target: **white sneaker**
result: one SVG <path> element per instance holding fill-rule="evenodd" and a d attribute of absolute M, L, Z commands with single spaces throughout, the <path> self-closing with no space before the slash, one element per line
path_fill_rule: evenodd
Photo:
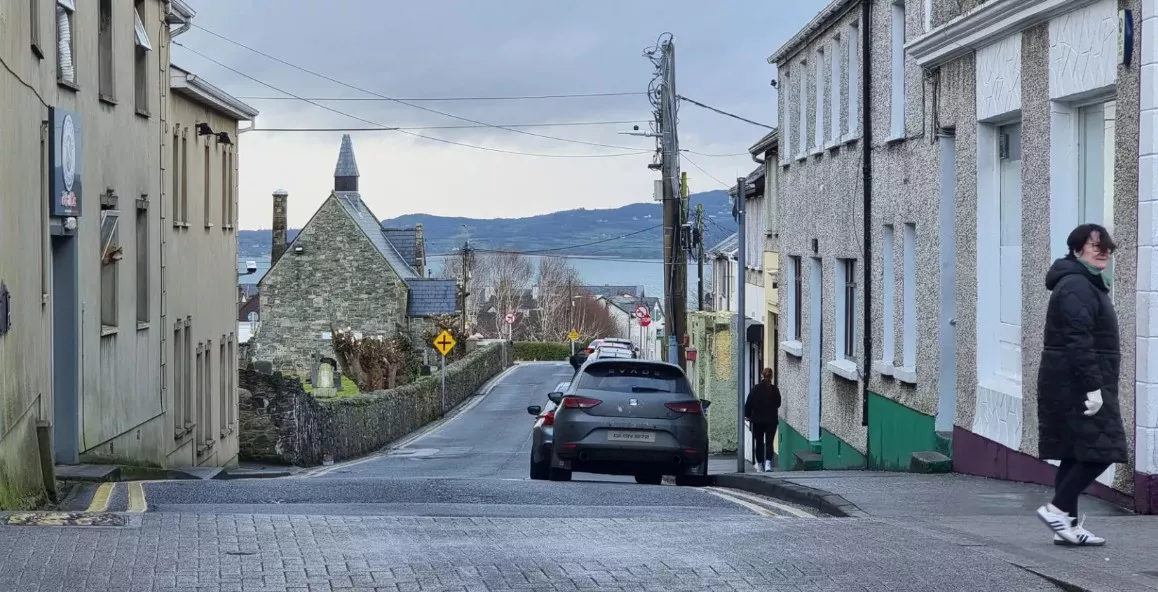
<path fill-rule="evenodd" d="M 1093 534 L 1093 533 L 1084 528 L 1085 515 L 1078 520 L 1071 520 L 1072 528 L 1079 542 L 1075 543 L 1071 543 L 1056 533 L 1053 541 L 1055 545 L 1074 546 L 1105 546 L 1106 540 Z"/>
<path fill-rule="evenodd" d="M 771 460 L 766 460 L 764 464 L 764 468 L 766 472 L 772 472 L 773 470 L 773 464 Z"/>
<path fill-rule="evenodd" d="M 755 463 L 755 471 L 759 473 L 760 472 L 764 472 L 764 468 L 759 462 Z"/>
<path fill-rule="evenodd" d="M 1060 539 L 1065 542 L 1061 544 L 1073 544 L 1078 545 L 1083 544 L 1079 535 L 1075 530 L 1068 514 L 1059 510 L 1051 504 L 1047 504 L 1040 507 L 1036 512 L 1038 516 L 1051 530 L 1055 532 L 1055 540 Z"/>

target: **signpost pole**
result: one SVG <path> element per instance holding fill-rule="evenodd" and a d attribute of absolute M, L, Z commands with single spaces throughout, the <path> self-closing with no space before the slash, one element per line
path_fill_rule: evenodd
<path fill-rule="evenodd" d="M 441 359 L 441 394 L 443 413 L 445 414 L 447 410 L 446 407 L 446 393 L 445 389 L 446 369 L 446 356 L 442 354 Z"/>

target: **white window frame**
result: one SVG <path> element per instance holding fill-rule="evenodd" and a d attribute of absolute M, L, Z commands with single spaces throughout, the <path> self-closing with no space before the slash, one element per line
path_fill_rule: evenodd
<path fill-rule="evenodd" d="M 138 10 L 134 8 L 134 79 L 135 89 L 134 96 L 136 113 L 147 117 L 150 113 L 149 104 L 150 97 L 149 90 L 149 63 L 148 54 L 154 50 L 146 28 Z"/>
<path fill-rule="evenodd" d="M 825 49 L 821 47 L 816 50 L 814 71 L 815 87 L 814 94 L 816 98 L 814 109 L 813 153 L 818 153 L 823 150 L 825 144 L 824 137 L 827 128 L 824 121 L 825 103 L 824 81 L 826 80 L 825 71 Z"/>
<path fill-rule="evenodd" d="M 803 310 L 802 257 L 797 255 L 788 255 L 781 286 L 788 288 L 780 292 L 786 294 L 787 314 L 780 315 L 786 322 L 784 334 L 789 338 L 780 343 L 781 350 L 798 358 L 803 356 L 803 346 L 801 332 L 803 331 L 802 316 Z"/>
<path fill-rule="evenodd" d="M 848 131 L 842 140 L 845 142 L 850 142 L 857 139 L 861 133 L 860 110 L 860 49 L 861 37 L 859 24 L 855 23 L 849 26 L 848 35 L 847 67 L 848 93 L 847 115 L 848 119 Z"/>
<path fill-rule="evenodd" d="M 68 85 L 76 86 L 78 78 L 76 70 L 75 49 L 75 41 L 73 33 L 75 26 L 75 13 L 76 9 L 74 0 L 57 0 L 56 7 L 56 22 L 57 62 L 57 80 Z"/>
<path fill-rule="evenodd" d="M 808 124 L 808 65 L 806 61 L 801 61 L 801 74 L 799 84 L 799 104 L 798 109 L 799 115 L 799 119 L 797 155 L 798 160 L 803 160 L 807 157 L 809 136 Z"/>
<path fill-rule="evenodd" d="M 933 4 L 933 0 L 924 0 L 923 13 L 923 22 L 924 32 L 928 33 L 932 30 Z"/>
<path fill-rule="evenodd" d="M 835 146 L 841 139 L 841 116 L 842 112 L 841 105 L 841 88 L 842 78 L 841 67 L 842 63 L 841 56 L 841 38 L 839 34 L 833 38 L 830 57 L 829 98 L 829 146 Z"/>
<path fill-rule="evenodd" d="M 894 372 L 894 363 L 896 352 L 895 298 L 896 286 L 895 263 L 895 231 L 893 225 L 887 224 L 882 227 L 882 264 L 881 268 L 882 288 L 882 304 L 883 308 L 882 321 L 882 358 L 875 365 L 877 371 L 881 374 L 887 376 L 892 376 Z"/>
<path fill-rule="evenodd" d="M 858 366 L 856 360 L 856 316 L 855 312 L 856 300 L 856 259 L 837 258 L 834 272 L 834 312 L 836 339 L 834 346 L 834 359 L 827 364 L 829 370 L 838 377 L 851 381 L 859 380 Z"/>
<path fill-rule="evenodd" d="M 1114 231 L 1115 172 L 1116 160 L 1115 142 L 1116 136 L 1116 98 L 1080 107 L 1077 111 L 1078 151 L 1077 183 L 1079 223 L 1096 223 L 1102 225 L 1113 235 Z M 1110 278 L 1111 299 L 1115 297 L 1114 266 L 1116 257 L 1111 257 L 1110 264 L 1103 273 Z M 1091 201 L 1101 202 L 1097 212 L 1091 210 Z"/>
<path fill-rule="evenodd" d="M 910 383 L 916 383 L 917 344 L 916 271 L 917 233 L 915 224 L 906 222 L 903 226 L 902 311 L 902 366 L 893 374 L 899 381 Z"/>
<path fill-rule="evenodd" d="M 782 165 L 788 165 L 792 159 L 792 133 L 794 129 L 792 125 L 793 110 L 791 109 L 792 85 L 793 78 L 787 70 L 781 74 L 778 87 L 780 100 L 779 118 L 781 119 L 782 135 L 780 143 L 779 160 Z"/>
<path fill-rule="evenodd" d="M 889 140 L 893 141 L 903 139 L 905 134 L 905 113 L 906 109 L 905 100 L 905 52 L 904 48 L 905 38 L 906 7 L 904 0 L 896 0 L 890 5 L 891 19 L 891 36 L 890 133 Z"/>

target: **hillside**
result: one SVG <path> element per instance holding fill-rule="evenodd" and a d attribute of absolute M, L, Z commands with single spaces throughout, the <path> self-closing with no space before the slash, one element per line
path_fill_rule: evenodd
<path fill-rule="evenodd" d="M 423 225 L 428 251 L 431 255 L 455 251 L 468 239 L 474 248 L 522 251 L 543 251 L 548 254 L 586 255 L 652 259 L 659 259 L 662 255 L 661 208 L 659 203 L 637 203 L 614 209 L 593 210 L 577 209 L 524 218 L 504 219 L 479 219 L 412 214 L 386 220 L 385 224 L 400 226 Z M 713 191 L 690 195 L 690 217 L 694 217 L 695 205 L 704 204 L 706 243 L 710 247 L 736 230 L 726 191 Z M 243 258 L 268 257 L 270 249 L 270 230 L 240 230 L 239 235 L 239 256 Z M 298 231 L 292 228 L 288 233 L 291 241 Z M 639 233 L 617 240 L 608 240 L 635 232 Z"/>

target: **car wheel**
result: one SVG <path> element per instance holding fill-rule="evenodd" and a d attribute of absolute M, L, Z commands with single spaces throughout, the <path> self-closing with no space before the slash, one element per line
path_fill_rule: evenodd
<path fill-rule="evenodd" d="M 533 458 L 530 465 L 530 478 L 533 480 L 547 480 L 550 475 L 550 469 L 548 463 L 535 463 Z"/>
<path fill-rule="evenodd" d="M 639 474 L 635 475 L 635 479 L 636 483 L 646 485 L 661 485 L 663 476 L 662 474 L 656 473 L 651 473 L 647 474 Z"/>
<path fill-rule="evenodd" d="M 549 470 L 549 478 L 551 481 L 564 482 L 572 480 L 572 470 L 560 469 L 552 467 Z"/>

